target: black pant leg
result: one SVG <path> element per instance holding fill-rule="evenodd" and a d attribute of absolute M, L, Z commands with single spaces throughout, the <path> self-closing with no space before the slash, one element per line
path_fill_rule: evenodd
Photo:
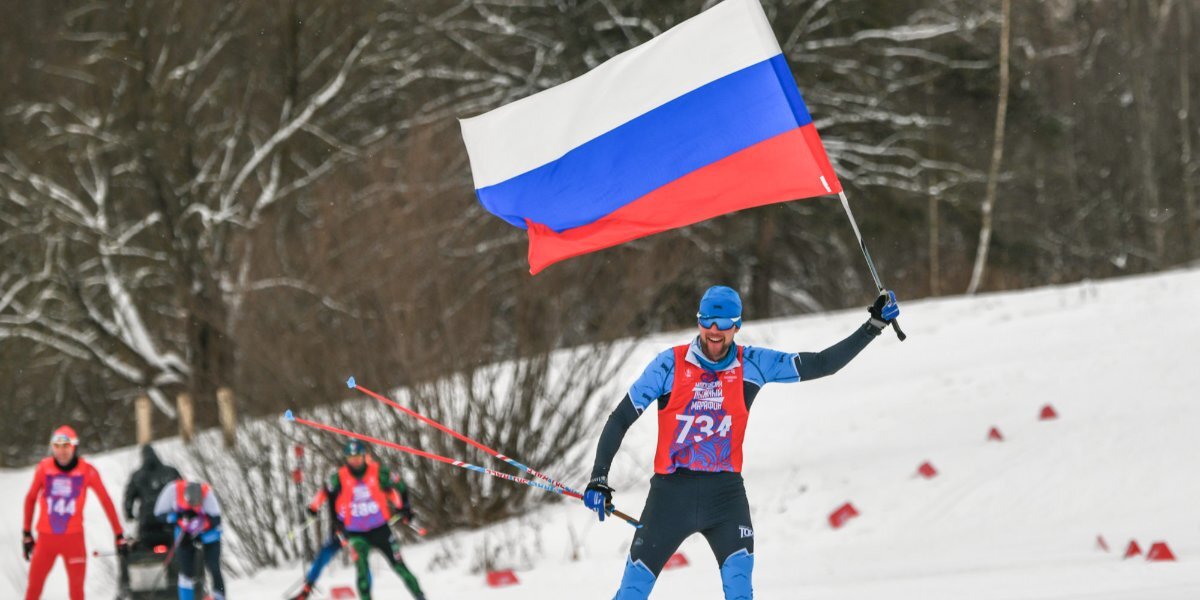
<path fill-rule="evenodd" d="M 211 586 L 213 591 L 221 593 L 223 595 L 225 591 L 220 562 L 221 548 L 221 543 L 219 539 L 210 543 L 203 544 L 203 550 L 206 567 L 211 577 Z"/>
<path fill-rule="evenodd" d="M 668 560 L 686 538 L 699 530 L 696 509 L 696 481 L 677 475 L 655 475 L 651 481 L 651 489 L 640 520 L 642 526 L 635 534 L 630 550 L 631 561 L 636 562 L 640 561 L 657 577 Z"/>
<path fill-rule="evenodd" d="M 190 537 L 183 535 L 179 541 L 175 554 L 174 560 L 178 562 L 179 573 L 182 577 L 186 577 L 189 581 L 195 579 L 195 550 L 194 545 Z"/>
<path fill-rule="evenodd" d="M 398 544 L 395 544 L 394 535 L 389 526 L 385 525 L 366 532 L 365 537 L 369 544 L 380 551 L 388 561 L 391 566 L 401 561 Z"/>
<path fill-rule="evenodd" d="M 722 473 L 712 486 L 702 503 L 701 514 L 702 528 L 701 532 L 708 542 L 719 565 L 723 565 L 728 557 L 743 549 L 752 555 L 754 550 L 754 534 L 748 502 L 743 481 L 739 473 Z"/>

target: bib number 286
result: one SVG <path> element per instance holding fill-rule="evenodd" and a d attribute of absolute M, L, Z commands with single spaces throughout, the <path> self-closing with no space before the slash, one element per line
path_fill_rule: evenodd
<path fill-rule="evenodd" d="M 715 422 L 713 417 L 708 415 L 676 415 L 677 420 L 685 422 L 675 443 L 683 443 L 694 427 L 700 432 L 693 435 L 693 441 L 698 443 L 711 436 L 715 433 L 721 437 L 727 437 L 732 427 L 732 419 L 731 415 L 725 415 L 714 433 L 713 426 Z"/>
<path fill-rule="evenodd" d="M 363 503 L 352 503 L 350 507 L 351 509 L 351 515 L 358 518 L 371 516 L 380 512 L 379 506 L 373 502 L 367 502 Z"/>

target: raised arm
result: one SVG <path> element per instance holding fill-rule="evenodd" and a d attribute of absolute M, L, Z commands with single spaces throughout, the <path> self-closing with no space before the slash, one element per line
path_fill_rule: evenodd
<path fill-rule="evenodd" d="M 899 315 L 900 311 L 894 292 L 889 291 L 881 294 L 868 309 L 870 318 L 850 336 L 818 353 L 798 353 L 796 357 L 796 370 L 801 380 L 817 379 L 837 372 L 854 358 L 890 324 Z"/>
<path fill-rule="evenodd" d="M 859 327 L 848 337 L 817 353 L 808 352 L 796 353 L 796 368 L 801 381 L 808 381 L 834 374 L 856 357 L 867 345 L 881 334 L 881 330 L 867 323 Z"/>

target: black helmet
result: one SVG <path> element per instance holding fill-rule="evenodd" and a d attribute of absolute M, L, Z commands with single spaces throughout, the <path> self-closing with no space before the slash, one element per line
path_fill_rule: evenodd
<path fill-rule="evenodd" d="M 343 454 L 345 457 L 358 456 L 362 456 L 366 454 L 366 449 L 363 443 L 357 440 L 351 440 L 344 445 L 343 450 Z"/>

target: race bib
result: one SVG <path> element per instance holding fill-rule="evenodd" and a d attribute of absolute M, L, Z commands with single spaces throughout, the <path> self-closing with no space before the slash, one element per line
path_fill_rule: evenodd
<path fill-rule="evenodd" d="M 79 499 L 83 489 L 83 477 L 79 475 L 56 474 L 47 476 L 45 491 L 46 506 L 52 531 L 57 534 L 66 532 L 68 525 L 76 513 Z"/>
<path fill-rule="evenodd" d="M 364 483 L 359 483 L 352 489 L 352 499 L 349 506 L 350 513 L 349 517 L 348 528 L 355 531 L 366 531 L 383 525 L 386 521 L 383 516 L 381 508 L 372 495 L 368 486 Z"/>

